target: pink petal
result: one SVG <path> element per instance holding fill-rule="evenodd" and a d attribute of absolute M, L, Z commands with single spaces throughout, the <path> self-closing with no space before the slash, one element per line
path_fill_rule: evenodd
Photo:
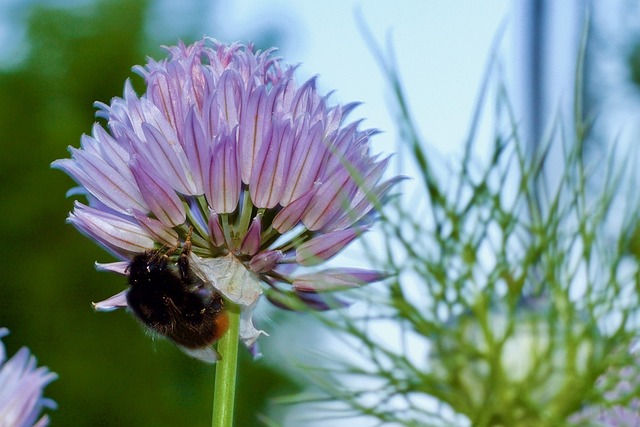
<path fill-rule="evenodd" d="M 92 303 L 94 310 L 103 312 L 107 312 L 115 310 L 119 308 L 124 308 L 128 306 L 126 296 L 128 290 L 125 290 L 111 297 L 97 303 Z"/>
<path fill-rule="evenodd" d="M 297 248 L 296 255 L 296 260 L 300 265 L 309 266 L 319 264 L 327 260 L 336 254 L 352 241 L 366 230 L 366 227 L 357 227 L 333 232 L 316 237 L 302 244 Z"/>
<path fill-rule="evenodd" d="M 373 208 L 375 204 L 382 203 L 384 197 L 393 186 L 400 181 L 407 178 L 402 176 L 398 176 L 390 179 L 377 186 L 374 190 L 364 197 L 354 206 L 352 210 L 346 213 L 334 222 L 332 221 L 330 228 L 327 230 L 339 230 L 349 227 L 364 217 Z M 357 195 L 354 199 L 358 199 Z"/>
<path fill-rule="evenodd" d="M 210 160 L 209 175 L 205 185 L 206 197 L 213 211 L 217 213 L 230 213 L 236 210 L 239 201 L 241 186 L 240 174 L 239 172 L 236 148 L 237 128 L 234 128 L 232 134 L 223 136 L 214 148 L 212 156 Z"/>
<path fill-rule="evenodd" d="M 96 270 L 103 272 L 111 272 L 116 273 L 122 275 L 127 275 L 127 270 L 130 263 L 129 261 L 120 261 L 122 262 L 102 263 L 95 263 Z"/>
<path fill-rule="evenodd" d="M 259 215 L 253 219 L 251 224 L 241 244 L 240 248 L 240 252 L 244 254 L 250 255 L 254 255 L 259 251 L 261 243 L 261 216 Z"/>
<path fill-rule="evenodd" d="M 309 208 L 304 214 L 302 220 L 307 229 L 312 230 L 319 230 L 328 223 L 338 214 L 345 211 L 348 204 L 349 190 L 350 184 L 355 184 L 350 179 L 349 171 L 342 170 L 330 177 L 328 181 L 321 184 L 320 188 L 315 192 Z"/>
<path fill-rule="evenodd" d="M 189 162 L 189 168 L 195 187 L 197 194 L 204 194 L 204 183 L 208 174 L 211 154 L 210 147 L 206 140 L 201 122 L 193 107 L 189 111 L 183 127 L 184 129 L 183 142 L 184 150 Z"/>
<path fill-rule="evenodd" d="M 138 225 L 122 217 L 80 204 L 82 203 L 75 202 L 74 209 L 67 220 L 83 233 L 115 253 L 122 255 L 122 251 L 130 253 L 138 253 L 154 248 L 154 241 L 145 230 Z"/>
<path fill-rule="evenodd" d="M 161 222 L 169 227 L 174 227 L 183 224 L 186 218 L 186 213 L 183 205 L 177 194 L 163 178 L 149 172 L 150 167 L 147 165 L 143 165 L 143 159 L 136 156 L 132 159 L 132 171 L 137 183 L 141 190 L 142 196 L 150 209 Z"/>
<path fill-rule="evenodd" d="M 96 123 L 92 128 L 92 133 L 96 146 L 95 154 L 102 155 L 108 163 L 129 181 L 133 183 L 134 181 L 133 176 L 129 168 L 129 163 L 131 156 L 130 147 L 125 147 L 118 141 L 110 135 L 107 132 L 104 128 Z M 84 144 L 82 148 L 87 149 Z"/>
<path fill-rule="evenodd" d="M 333 174 L 336 169 L 344 169 L 344 163 L 348 161 L 349 153 L 356 156 L 356 158 L 362 159 L 363 150 L 357 146 L 364 141 L 366 142 L 369 135 L 364 132 L 358 132 L 357 129 L 362 120 L 348 124 L 348 125 L 332 134 L 330 138 L 332 141 L 330 150 L 331 154 L 328 158 L 323 167 L 324 174 Z"/>
<path fill-rule="evenodd" d="M 110 208 L 123 213 L 130 209 L 147 210 L 146 206 L 135 183 L 128 180 L 98 155 L 84 150 L 69 148 L 74 158 L 54 161 L 52 167 L 60 169 L 72 176 L 75 180 L 103 203 Z"/>
<path fill-rule="evenodd" d="M 282 234 L 294 227 L 299 222 L 312 199 L 317 186 L 313 186 L 308 192 L 292 203 L 282 209 L 274 218 L 272 222 L 272 227 Z"/>
<path fill-rule="evenodd" d="M 291 107 L 293 111 L 293 117 L 296 117 L 306 112 L 308 113 L 312 112 L 317 104 L 319 97 L 316 92 L 316 85 L 317 77 L 315 76 L 308 80 L 299 88 L 294 97 Z"/>
<path fill-rule="evenodd" d="M 154 241 L 170 246 L 174 246 L 179 242 L 177 232 L 173 229 L 166 226 L 159 220 L 149 217 L 141 212 L 135 211 L 134 210 L 133 215 L 141 226 L 147 231 Z"/>
<path fill-rule="evenodd" d="M 212 212 L 209 217 L 208 226 L 209 234 L 211 242 L 217 247 L 223 246 L 225 244 L 225 240 L 224 233 L 220 224 L 218 215 Z"/>
<path fill-rule="evenodd" d="M 273 104 L 273 111 L 289 119 L 295 119 L 291 113 L 291 105 L 296 93 L 297 86 L 293 76 L 296 67 L 293 67 L 288 69 L 283 77 L 279 81 L 275 83 L 271 91 L 270 95 L 273 99 L 272 106 Z"/>
<path fill-rule="evenodd" d="M 144 127 L 156 130 L 157 134 L 161 140 L 165 140 L 171 144 L 178 142 L 178 137 L 176 129 L 158 107 L 158 106 L 149 99 L 143 96 L 139 100 L 142 112 L 144 116 L 143 121 L 137 131 L 138 132 L 142 130 L 141 138 L 145 136 Z M 167 147 L 157 147 L 164 150 Z"/>
<path fill-rule="evenodd" d="M 169 135 L 164 134 L 154 127 L 144 122 L 142 128 L 146 142 L 137 151 L 147 159 L 154 170 L 161 174 L 168 184 L 174 189 L 182 194 L 195 195 L 199 193 L 190 170 L 189 162 L 182 146 L 179 144 L 177 135 L 173 129 Z"/>
<path fill-rule="evenodd" d="M 340 308 L 348 307 L 350 303 L 331 295 L 300 291 L 289 292 L 279 291 L 272 289 L 268 289 L 265 295 L 268 300 L 275 306 L 286 310 L 297 311 L 304 311 L 309 309 L 319 311 L 325 311 Z"/>
<path fill-rule="evenodd" d="M 295 277 L 292 285 L 294 289 L 301 291 L 316 292 L 337 291 L 355 287 L 384 279 L 388 276 L 384 272 L 370 270 L 349 268 L 341 269 L 328 269 L 324 271 L 302 275 Z"/>
<path fill-rule="evenodd" d="M 270 116 L 266 112 L 268 95 L 264 86 L 258 86 L 249 96 L 241 113 L 241 118 L 238 137 L 240 166 L 242 176 L 242 180 L 245 184 L 249 183 L 255 160 L 270 126 Z"/>
<path fill-rule="evenodd" d="M 326 154 L 327 150 L 326 144 L 323 140 L 324 134 L 322 123 L 318 122 L 309 130 L 308 125 L 308 118 L 298 128 L 291 159 L 291 163 L 289 171 L 280 201 L 281 206 L 286 206 L 292 201 L 297 199 L 307 192 L 313 185 L 317 178 L 319 169 Z"/>
<path fill-rule="evenodd" d="M 291 154 L 291 137 L 292 129 L 289 122 L 286 122 L 272 127 L 267 139 L 261 146 L 258 156 L 256 157 L 249 186 L 252 201 L 256 207 L 271 209 L 277 205 L 284 187 L 288 173 Z"/>
<path fill-rule="evenodd" d="M 260 253 L 252 257 L 251 261 L 249 266 L 251 270 L 257 273 L 265 273 L 274 269 L 278 264 L 284 257 L 282 251 L 278 250 L 268 250 Z"/>
<path fill-rule="evenodd" d="M 218 81 L 217 90 L 217 98 L 222 116 L 230 128 L 232 128 L 239 123 L 243 94 L 243 86 L 242 78 L 236 70 L 228 69 L 223 72 Z"/>

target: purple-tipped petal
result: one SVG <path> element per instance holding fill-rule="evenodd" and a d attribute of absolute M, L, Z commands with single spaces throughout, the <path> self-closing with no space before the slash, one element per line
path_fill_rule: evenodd
<path fill-rule="evenodd" d="M 192 197 L 188 197 L 182 200 L 186 202 L 185 209 L 191 214 L 189 217 L 189 221 L 192 227 L 194 227 L 200 230 L 205 230 L 208 226 L 208 221 L 209 215 L 203 212 L 203 206 L 200 201 L 196 198 Z M 209 211 L 211 209 L 206 209 Z"/>
<path fill-rule="evenodd" d="M 131 183 L 135 182 L 129 168 L 129 163 L 131 156 L 130 147 L 124 146 L 105 131 L 104 128 L 96 123 L 92 128 L 92 134 L 93 138 L 89 137 L 82 137 L 81 144 L 83 149 L 94 154 L 102 157 L 120 174 Z"/>
<path fill-rule="evenodd" d="M 122 275 L 126 275 L 128 267 L 130 263 L 129 261 L 122 261 L 120 262 L 104 263 L 100 263 L 96 262 L 95 267 L 97 271 L 107 272 L 111 272 Z"/>
<path fill-rule="evenodd" d="M 340 251 L 357 237 L 363 233 L 366 229 L 365 227 L 357 227 L 333 232 L 316 237 L 300 245 L 296 252 L 296 259 L 299 264 L 306 266 L 310 266 L 319 264 L 329 259 Z"/>
<path fill-rule="evenodd" d="M 218 81 L 217 98 L 217 103 L 220 107 L 220 111 L 223 118 L 230 128 L 234 127 L 239 123 L 241 106 L 243 97 L 243 85 L 242 78 L 236 70 L 228 69 L 223 72 Z"/>
<path fill-rule="evenodd" d="M 179 144 L 177 135 L 174 130 L 168 135 L 164 134 L 159 130 L 149 124 L 143 123 L 142 128 L 146 143 L 141 147 L 140 154 L 144 156 L 155 171 L 162 174 L 163 178 L 172 188 L 181 193 L 187 195 L 197 195 L 199 192 L 189 168 L 189 162 L 182 146 Z"/>
<path fill-rule="evenodd" d="M 291 67 L 283 73 L 279 80 L 273 83 L 270 94 L 272 109 L 273 111 L 278 113 L 281 117 L 290 119 L 294 118 L 291 112 L 291 106 L 297 90 L 297 86 L 293 77 L 296 67 Z"/>
<path fill-rule="evenodd" d="M 310 203 L 310 207 L 304 214 L 302 220 L 303 224 L 310 230 L 314 231 L 322 228 L 334 218 L 338 214 L 342 212 L 348 204 L 350 193 L 347 188 L 355 186 L 347 170 L 342 170 L 330 177 L 328 181 L 321 184 Z"/>
<path fill-rule="evenodd" d="M 178 233 L 174 230 L 166 226 L 160 221 L 149 217 L 141 212 L 135 211 L 134 210 L 133 215 L 138 222 L 148 233 L 152 237 L 154 241 L 161 243 L 170 247 L 178 245 Z"/>
<path fill-rule="evenodd" d="M 265 273 L 273 270 L 284 257 L 282 251 L 278 250 L 269 250 L 257 254 L 251 259 L 249 267 L 253 271 L 257 273 Z"/>
<path fill-rule="evenodd" d="M 180 199 L 164 179 L 154 174 L 150 173 L 148 165 L 143 164 L 143 158 L 134 157 L 132 160 L 132 171 L 137 182 L 141 190 L 142 196 L 152 212 L 162 223 L 169 227 L 174 227 L 183 224 L 186 218 L 186 213 L 183 205 Z"/>
<path fill-rule="evenodd" d="M 142 130 L 142 136 L 148 136 L 144 128 L 156 130 L 156 138 L 160 137 L 160 140 L 164 140 L 170 144 L 177 143 L 178 141 L 177 129 L 174 127 L 161 110 L 161 108 L 165 109 L 153 103 L 149 98 L 141 97 L 138 102 L 143 115 L 139 130 Z M 170 147 L 157 146 L 149 148 L 165 151 Z M 174 160 L 170 158 L 166 158 L 165 161 L 173 162 Z"/>
<path fill-rule="evenodd" d="M 186 118 L 184 129 L 183 143 L 185 152 L 189 162 L 189 168 L 196 190 L 196 194 L 204 194 L 205 183 L 209 173 L 211 149 L 205 137 L 202 125 L 198 117 L 193 108 L 191 108 Z"/>
<path fill-rule="evenodd" d="M 301 300 L 310 308 L 317 311 L 325 311 L 349 307 L 352 303 L 333 295 L 321 294 L 310 292 L 298 291 L 296 293 Z"/>
<path fill-rule="evenodd" d="M 338 230 L 346 228 L 361 220 L 366 214 L 370 212 L 374 205 L 382 203 L 385 196 L 396 184 L 407 177 L 398 176 L 388 180 L 377 186 L 368 194 L 362 196 L 364 197 L 354 197 L 354 202 L 359 199 L 359 200 L 352 209 L 345 213 L 333 223 L 332 221 L 330 230 Z"/>
<path fill-rule="evenodd" d="M 350 303 L 331 294 L 320 294 L 312 292 L 296 291 L 282 291 L 271 289 L 265 293 L 267 299 L 275 306 L 279 308 L 291 311 L 302 312 L 307 310 L 324 311 L 348 307 Z"/>
<path fill-rule="evenodd" d="M 49 415 L 45 415 L 39 419 L 33 426 L 34 427 L 47 427 L 49 424 L 50 420 L 48 416 Z"/>
<path fill-rule="evenodd" d="M 156 68 L 154 72 L 146 74 L 147 86 L 147 97 L 156 105 L 160 107 L 164 116 L 169 122 L 174 129 L 182 122 L 183 114 L 180 96 L 180 89 L 177 85 L 175 79 L 171 77 L 176 76 L 175 68 L 177 63 L 172 63 L 167 65 L 167 70 Z"/>
<path fill-rule="evenodd" d="M 249 185 L 250 193 L 253 203 L 256 207 L 272 209 L 277 205 L 285 185 L 285 181 L 287 177 L 291 155 L 291 138 L 292 130 L 290 123 L 286 122 L 278 126 L 272 127 L 267 139 L 262 145 L 255 161 Z"/>
<path fill-rule="evenodd" d="M 210 163 L 208 180 L 206 180 L 206 197 L 213 211 L 217 213 L 232 213 L 237 207 L 239 200 L 241 188 L 241 183 L 238 165 L 236 148 L 237 128 L 234 129 L 232 134 L 223 136 L 214 149 Z"/>
<path fill-rule="evenodd" d="M 213 76 L 206 74 L 204 82 L 204 92 L 206 92 L 203 103 L 203 107 L 201 116 L 205 139 L 209 144 L 214 141 L 224 132 L 229 132 L 231 129 L 223 119 L 220 111 L 220 107 L 217 102 L 217 98 L 213 93 L 215 90 L 215 84 L 213 81 Z"/>
<path fill-rule="evenodd" d="M 209 235 L 211 241 L 216 247 L 220 247 L 224 245 L 226 241 L 225 240 L 224 233 L 220 224 L 218 215 L 212 212 L 209 217 L 208 225 Z"/>
<path fill-rule="evenodd" d="M 319 170 L 327 151 L 326 143 L 323 141 L 324 133 L 323 125 L 319 122 L 309 129 L 308 119 L 305 118 L 297 133 L 292 154 L 291 164 L 282 195 L 280 199 L 280 204 L 285 207 L 294 200 L 298 199 L 312 188 L 317 176 Z"/>
<path fill-rule="evenodd" d="M 317 186 L 315 186 L 305 194 L 281 210 L 274 218 L 272 225 L 278 232 L 282 234 L 294 227 L 301 219 L 314 195 Z"/>
<path fill-rule="evenodd" d="M 99 156 L 79 149 L 70 148 L 73 158 L 54 161 L 51 166 L 62 170 L 71 176 L 104 204 L 114 210 L 124 213 L 129 209 L 147 210 L 147 208 L 136 185 L 125 178 Z"/>
<path fill-rule="evenodd" d="M 296 117 L 302 114 L 315 112 L 319 97 L 316 92 L 317 75 L 308 80 L 299 88 L 294 97 L 291 107 L 293 111 L 293 117 Z"/>
<path fill-rule="evenodd" d="M 124 308 L 128 306 L 127 301 L 126 295 L 128 290 L 125 290 L 115 295 L 97 303 L 92 303 L 94 310 L 102 312 L 108 312 L 113 311 L 120 308 Z"/>
<path fill-rule="evenodd" d="M 259 86 L 249 95 L 246 106 L 241 113 L 241 121 L 239 129 L 239 140 L 240 165 L 242 180 L 245 184 L 249 183 L 256 158 L 263 142 L 264 136 L 268 131 L 269 115 L 266 114 L 267 102 L 268 95 L 265 86 Z"/>
<path fill-rule="evenodd" d="M 251 255 L 255 255 L 259 251 L 261 242 L 261 216 L 257 215 L 253 220 L 241 244 L 240 248 L 240 252 L 244 254 Z"/>
<path fill-rule="evenodd" d="M 114 253 L 121 254 L 124 252 L 131 253 L 137 253 L 152 249 L 154 246 L 154 241 L 144 229 L 138 225 L 124 218 L 86 206 L 76 202 L 73 211 L 69 216 L 68 221 L 84 234 L 101 244 Z"/>
<path fill-rule="evenodd" d="M 330 269 L 315 273 L 305 274 L 295 277 L 292 284 L 293 288 L 300 291 L 315 292 L 337 291 L 355 287 L 385 279 L 388 275 L 383 272 L 371 270 L 348 268 L 339 268 L 335 269 Z"/>

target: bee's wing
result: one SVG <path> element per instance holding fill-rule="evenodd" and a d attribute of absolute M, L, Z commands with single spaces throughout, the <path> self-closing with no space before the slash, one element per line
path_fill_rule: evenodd
<path fill-rule="evenodd" d="M 219 353 L 211 347 L 197 348 L 189 348 L 182 346 L 178 345 L 179 348 L 186 354 L 192 357 L 200 360 L 204 362 L 213 364 L 214 363 L 221 359 Z"/>

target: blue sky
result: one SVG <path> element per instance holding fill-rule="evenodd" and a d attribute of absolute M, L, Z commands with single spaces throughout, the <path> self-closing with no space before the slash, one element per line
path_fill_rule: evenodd
<path fill-rule="evenodd" d="M 414 115 L 426 140 L 444 152 L 458 151 L 465 134 L 491 44 L 501 23 L 509 19 L 510 1 L 502 0 L 487 2 L 470 1 L 400 0 L 392 2 L 381 0 L 331 0 L 315 1 L 271 0 L 267 1 L 243 0 L 214 2 L 204 14 L 201 8 L 208 4 L 207 0 L 190 0 L 182 2 L 164 0 L 152 3 L 152 8 L 162 13 L 151 15 L 152 32 L 162 31 L 163 38 L 189 24 L 192 28 L 195 19 L 208 35 L 224 41 L 248 42 L 260 36 L 262 30 L 270 26 L 284 29 L 284 45 L 279 46 L 281 54 L 288 63 L 302 63 L 298 75 L 301 80 L 317 74 L 322 91 L 336 91 L 332 99 L 338 103 L 360 101 L 364 104 L 352 114 L 352 119 L 366 118 L 364 125 L 386 131 L 374 141 L 376 150 L 392 152 L 396 141 L 393 122 L 387 107 L 389 93 L 370 48 L 365 41 L 358 23 L 359 14 L 378 44 L 384 45 L 391 40 L 404 86 Z M 22 0 L 0 0 L 0 58 L 17 60 L 21 55 L 21 42 L 24 35 L 7 12 L 15 10 Z M 49 0 L 48 4 L 79 5 L 91 0 Z M 512 46 L 508 30 L 501 44 L 508 49 Z"/>
<path fill-rule="evenodd" d="M 319 73 L 319 85 L 325 91 L 336 90 L 333 100 L 340 102 L 362 101 L 363 105 L 354 112 L 352 118 L 366 117 L 365 126 L 379 128 L 387 133 L 376 138 L 375 147 L 384 151 L 392 151 L 395 143 L 394 125 L 387 107 L 389 93 L 370 48 L 366 43 L 357 22 L 359 13 L 378 43 L 385 44 L 390 35 L 403 82 L 414 115 L 426 140 L 445 152 L 456 151 L 464 137 L 491 43 L 500 25 L 507 18 L 509 2 L 504 0 L 488 2 L 457 1 L 449 2 L 400 0 L 392 2 L 378 0 L 358 1 L 354 0 L 298 1 L 279 0 L 264 2 L 243 0 L 219 4 L 215 11 L 224 17 L 224 25 L 215 36 L 226 41 L 244 40 L 269 23 L 284 25 L 287 38 L 279 50 L 288 63 L 302 63 L 299 74 L 302 79 Z"/>

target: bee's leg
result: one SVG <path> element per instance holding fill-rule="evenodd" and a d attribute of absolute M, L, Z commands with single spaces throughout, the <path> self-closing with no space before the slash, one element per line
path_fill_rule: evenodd
<path fill-rule="evenodd" d="M 152 251 L 149 253 L 152 253 L 152 257 L 150 258 L 150 262 L 156 263 L 157 262 L 164 262 L 168 263 L 169 262 L 169 258 L 174 251 L 175 253 L 176 247 L 169 247 L 168 249 L 166 245 L 156 251 Z"/>
<path fill-rule="evenodd" d="M 191 237 L 193 228 L 189 226 L 189 230 L 184 242 L 182 251 L 179 258 L 177 263 L 181 277 L 184 281 L 190 277 L 189 270 L 189 256 L 191 249 Z"/>

